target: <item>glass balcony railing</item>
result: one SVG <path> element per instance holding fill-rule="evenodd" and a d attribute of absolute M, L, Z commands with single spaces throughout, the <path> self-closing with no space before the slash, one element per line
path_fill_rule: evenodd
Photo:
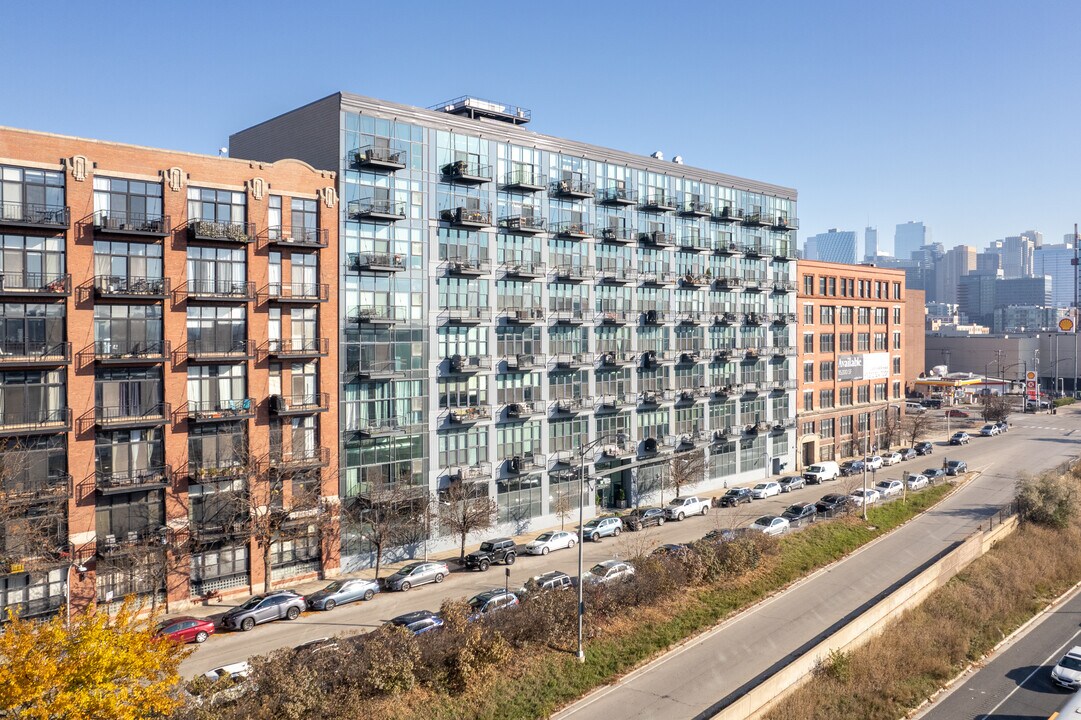
<path fill-rule="evenodd" d="M 544 189 L 547 185 L 547 180 L 545 176 L 539 173 L 538 169 L 534 167 L 528 167 L 524 168 L 517 168 L 507 173 L 504 178 L 504 187 L 509 190 L 514 190 L 526 192 L 536 192 Z"/>
<path fill-rule="evenodd" d="M 350 155 L 350 161 L 356 168 L 386 170 L 392 171 L 406 168 L 407 151 L 387 146 L 367 145 L 354 150 Z"/>
<path fill-rule="evenodd" d="M 595 192 L 595 184 L 587 180 L 579 178 L 569 178 L 554 181 L 551 183 L 550 190 L 551 194 L 556 197 L 584 199 L 593 197 Z"/>
<path fill-rule="evenodd" d="M 637 204 L 637 191 L 628 188 L 617 186 L 613 186 L 598 191 L 596 197 L 596 201 L 601 204 L 621 206 L 627 206 Z"/>
<path fill-rule="evenodd" d="M 348 212 L 351 218 L 392 222 L 405 219 L 406 215 L 406 203 L 383 198 L 363 198 L 358 200 L 351 201 L 348 206 Z"/>
<path fill-rule="evenodd" d="M 406 269 L 405 259 L 401 254 L 385 253 L 348 253 L 347 263 L 350 270 L 355 271 L 382 272 L 398 272 Z"/>
<path fill-rule="evenodd" d="M 490 165 L 485 165 L 477 160 L 467 160 L 463 159 L 451 162 L 441 168 L 443 180 L 465 184 L 482 184 L 492 180 L 492 169 Z"/>

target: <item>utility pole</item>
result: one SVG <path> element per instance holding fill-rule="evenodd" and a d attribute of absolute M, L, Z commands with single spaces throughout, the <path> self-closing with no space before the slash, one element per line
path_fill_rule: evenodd
<path fill-rule="evenodd" d="M 1072 390 L 1074 397 L 1077 397 L 1078 367 L 1078 330 L 1077 326 L 1079 318 L 1079 295 L 1078 272 L 1081 271 L 1081 261 L 1079 261 L 1079 243 L 1078 224 L 1075 222 L 1074 243 L 1073 276 L 1074 282 L 1074 301 L 1072 317 L 1073 323 L 1074 345 L 1074 370 L 1073 375 Z"/>
<path fill-rule="evenodd" d="M 863 456 L 862 463 L 862 482 L 863 486 L 862 505 L 862 512 L 863 520 L 867 521 L 867 479 L 868 443 L 868 435 L 871 418 L 870 411 L 866 415 L 864 426 Z"/>

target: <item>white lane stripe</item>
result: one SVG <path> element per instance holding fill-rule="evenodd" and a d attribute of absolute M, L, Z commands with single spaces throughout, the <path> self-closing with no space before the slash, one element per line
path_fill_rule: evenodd
<path fill-rule="evenodd" d="M 1064 649 L 1068 646 L 1081 634 L 1081 630 L 1078 630 L 1073 636 L 1051 654 L 1020 683 L 988 713 L 982 716 L 983 720 L 992 717 L 999 708 L 1004 704 L 1019 690 L 1037 673 L 1044 669 L 1044 666 L 1056 657 L 1060 656 Z"/>

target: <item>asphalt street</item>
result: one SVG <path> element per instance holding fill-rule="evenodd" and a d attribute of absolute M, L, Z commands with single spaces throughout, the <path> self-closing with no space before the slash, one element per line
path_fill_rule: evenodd
<path fill-rule="evenodd" d="M 1013 487 L 1018 475 L 1056 466 L 1081 452 L 1081 416 L 1071 410 L 1054 415 L 1012 416 L 1013 429 L 1005 435 L 992 438 L 974 437 L 967 447 L 936 447 L 935 461 L 941 463 L 943 456 L 965 460 L 982 475 L 932 510 L 889 535 L 744 614 L 574 704 L 554 717 L 581 720 L 588 718 L 708 718 L 824 637 L 830 628 L 842 625 L 863 608 L 973 531 L 1013 497 Z M 909 463 L 923 468 L 922 458 Z"/>

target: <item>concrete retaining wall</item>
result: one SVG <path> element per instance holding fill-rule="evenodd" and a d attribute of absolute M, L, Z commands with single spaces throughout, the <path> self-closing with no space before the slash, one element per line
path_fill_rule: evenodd
<path fill-rule="evenodd" d="M 1018 518 L 1014 516 L 991 529 L 975 533 L 967 538 L 962 544 L 904 585 L 814 647 L 805 654 L 712 717 L 721 720 L 756 720 L 763 717 L 774 705 L 810 678 L 817 664 L 827 660 L 831 652 L 852 650 L 876 636 L 901 612 L 916 607 L 931 593 L 988 551 L 996 542 L 1012 533 L 1017 528 Z"/>

